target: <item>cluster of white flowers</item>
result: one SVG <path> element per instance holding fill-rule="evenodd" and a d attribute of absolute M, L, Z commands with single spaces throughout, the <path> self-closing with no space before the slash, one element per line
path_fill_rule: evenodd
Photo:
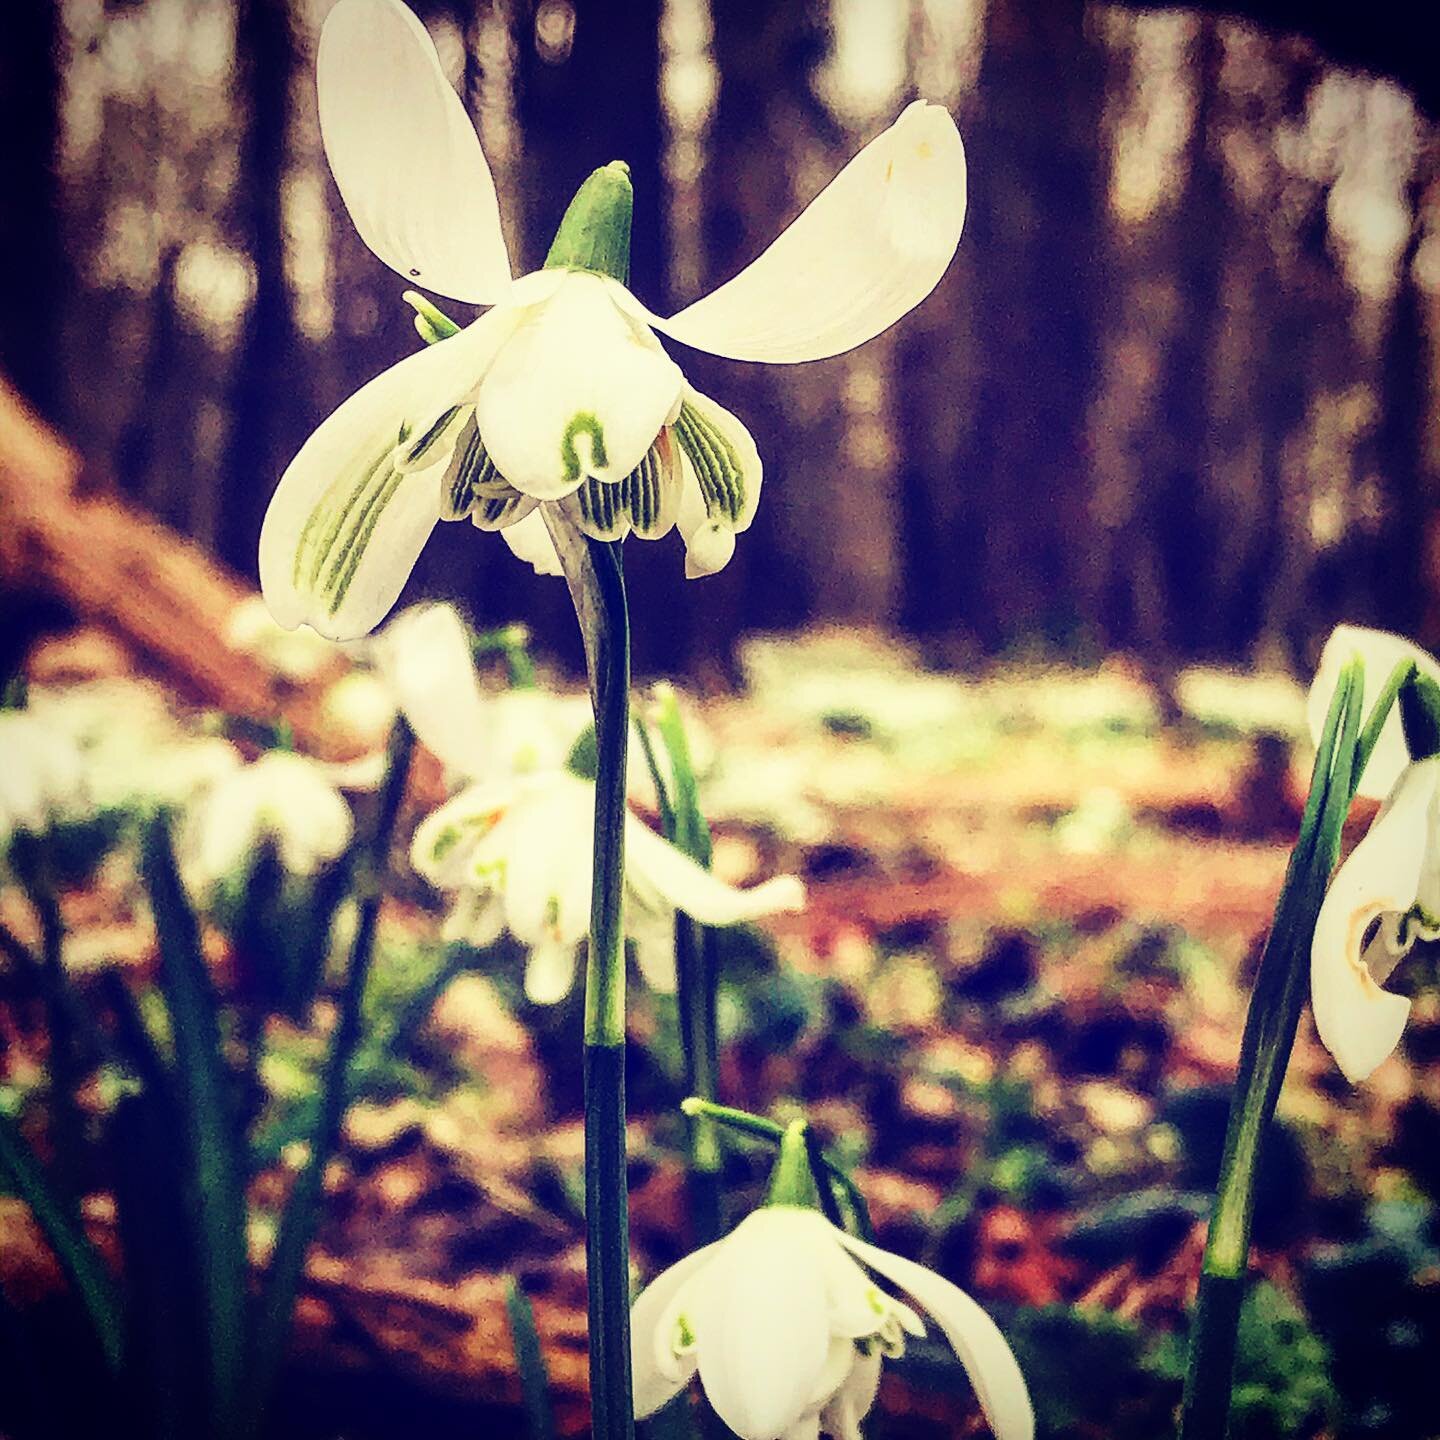
<path fill-rule="evenodd" d="M 570 991 L 575 975 L 578 948 L 588 933 L 592 882 L 594 785 L 565 766 L 585 724 L 589 701 L 520 688 L 487 697 L 481 690 L 464 625 L 451 606 L 434 604 L 403 613 L 378 640 L 381 662 L 401 709 L 420 740 L 464 787 L 418 826 L 412 847 L 412 863 L 433 885 L 454 895 L 444 935 L 484 947 L 507 930 L 527 948 L 526 993 L 536 1003 L 554 1003 Z M 779 877 L 745 891 L 726 885 L 666 841 L 630 810 L 626 819 L 625 923 L 643 972 L 653 985 L 674 988 L 673 917 L 678 908 L 707 924 L 727 925 L 804 905 L 804 889 L 795 877 Z"/>

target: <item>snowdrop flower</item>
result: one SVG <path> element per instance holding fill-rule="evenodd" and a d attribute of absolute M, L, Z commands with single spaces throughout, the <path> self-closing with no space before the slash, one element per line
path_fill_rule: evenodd
<path fill-rule="evenodd" d="M 1397 705 L 1390 715 L 1366 769 L 1358 794 L 1386 796 L 1373 824 L 1335 874 L 1320 910 L 1312 943 L 1312 1005 L 1318 1034 L 1349 1081 L 1360 1083 L 1395 1049 L 1408 1017 L 1411 1001 L 1384 988 L 1386 980 L 1417 939 L 1440 939 L 1440 756 L 1410 761 Z M 1440 682 L 1440 664 L 1413 644 L 1391 634 L 1341 625 L 1327 643 L 1309 702 L 1312 730 L 1322 723 L 1343 666 L 1357 652 L 1364 662 L 1364 712 L 1398 663 L 1412 659 L 1422 675 Z"/>
<path fill-rule="evenodd" d="M 68 735 L 45 723 L 41 717 L 22 710 L 0 710 L 0 753 L 5 757 L 0 769 L 0 847 L 17 831 L 43 833 L 57 820 L 65 819 L 88 808 L 84 766 L 79 749 Z"/>
<path fill-rule="evenodd" d="M 438 888 L 459 892 L 443 936 L 483 947 L 507 930 L 530 951 L 525 980 L 526 995 L 537 1004 L 556 1003 L 568 993 L 575 978 L 577 949 L 589 930 L 593 860 L 594 785 L 561 768 L 470 785 L 422 822 L 414 836 L 411 859 L 416 870 Z M 625 826 L 625 925 L 645 977 L 658 988 L 674 988 L 672 918 L 678 908 L 707 925 L 727 925 L 804 906 L 801 881 L 786 875 L 744 891 L 723 883 L 647 827 L 633 812 L 627 812 Z"/>
<path fill-rule="evenodd" d="M 337 787 L 333 768 L 292 752 L 271 751 L 249 765 L 233 771 L 200 796 L 188 814 L 182 836 L 182 864 L 187 881 L 197 892 L 242 869 L 258 845 L 268 839 L 275 844 L 282 867 L 291 874 L 307 876 L 345 851 L 353 832 L 353 816 Z"/>
<path fill-rule="evenodd" d="M 493 180 L 461 101 L 445 79 L 426 28 L 399 0 L 339 0 L 325 22 L 316 66 L 321 132 L 337 187 L 364 242 L 391 269 L 435 293 L 491 308 L 480 319 L 384 372 L 344 403 L 309 439 L 284 474 L 267 513 L 260 544 L 261 585 L 274 616 L 286 629 L 305 623 L 336 639 L 368 632 L 390 608 L 438 519 L 464 520 L 501 533 L 516 553 L 552 574 L 560 569 L 546 526 L 552 508 L 590 537 L 657 537 L 679 527 L 691 576 L 720 570 L 755 513 L 763 473 L 750 433 L 734 415 L 689 385 L 654 333 L 733 359 L 792 364 L 837 355 L 880 334 L 929 294 L 946 270 L 958 243 L 966 205 L 965 153 L 946 111 L 917 101 L 857 156 L 768 250 L 729 282 L 667 320 L 654 316 L 615 277 L 627 270 L 631 191 L 627 167 L 617 162 L 593 173 L 572 203 L 543 270 L 512 280 Z M 439 334 L 422 315 L 421 335 Z"/>
<path fill-rule="evenodd" d="M 698 1373 L 707 1400 L 726 1425 L 744 1440 L 811 1440 L 823 1433 L 841 1440 L 862 1440 L 860 1423 L 872 1407 L 878 1388 L 882 1357 L 899 1357 L 909 1337 L 925 1333 L 916 1310 L 875 1283 L 871 1271 L 903 1290 L 930 1314 L 964 1365 L 997 1440 L 1032 1440 L 1034 1416 L 1023 1376 L 1002 1333 L 975 1301 L 946 1279 L 914 1262 L 848 1235 L 811 1207 L 771 1203 L 755 1211 L 724 1239 L 698 1250 L 663 1272 L 640 1295 L 632 1308 L 632 1356 L 636 1416 L 643 1419 L 665 1405 Z"/>

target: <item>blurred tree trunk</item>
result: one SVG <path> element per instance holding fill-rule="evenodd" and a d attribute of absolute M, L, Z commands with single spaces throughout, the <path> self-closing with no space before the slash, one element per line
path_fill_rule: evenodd
<path fill-rule="evenodd" d="M 61 206 L 56 170 L 59 129 L 58 10 L 49 0 L 12 0 L 0 8 L 0 135 L 6 136 L 5 196 L 0 208 L 0 272 L 6 276 L 5 303 L 0 308 L 0 365 L 31 404 L 52 419 L 61 399 L 57 312 L 70 290 L 60 224 Z"/>
<path fill-rule="evenodd" d="M 235 105 L 244 128 L 234 220 L 235 241 L 253 265 L 254 289 L 234 357 L 227 444 L 223 459 L 218 544 L 220 554 L 244 574 L 254 576 L 260 526 L 276 481 L 304 437 L 306 424 L 314 419 L 304 392 L 307 369 L 300 354 L 285 271 L 285 238 L 282 198 L 286 168 L 290 90 L 296 58 L 288 0 L 237 0 Z"/>
<path fill-rule="evenodd" d="M 1428 463 L 1426 425 L 1433 388 L 1424 301 L 1415 273 L 1416 261 L 1427 230 L 1421 204 L 1429 177 L 1422 166 L 1412 175 L 1408 188 L 1410 235 L 1399 259 L 1398 280 L 1382 342 L 1378 376 L 1381 412 L 1373 439 L 1374 460 L 1386 499 L 1382 528 L 1377 538 L 1373 578 L 1377 624 L 1407 635 L 1416 635 L 1424 616 L 1427 581 L 1427 534 L 1435 508 L 1431 498 L 1434 478 Z"/>
<path fill-rule="evenodd" d="M 1077 577 L 1092 472 L 1085 426 L 1097 370 L 1097 308 L 1102 295 L 1106 229 L 1103 159 L 1096 144 L 1105 94 L 1105 53 L 1088 31 L 1083 0 L 1060 0 L 1037 8 L 1017 0 L 997 0 L 989 7 L 986 46 L 966 140 L 971 163 L 971 204 L 963 248 L 973 260 L 973 322 L 937 327 L 927 315 L 923 332 L 901 342 L 901 436 L 910 458 L 907 619 L 921 630 L 963 629 L 991 650 L 1026 635 L 1068 636 L 1079 619 Z M 971 359 L 953 353 L 958 338 L 975 349 Z M 945 395 L 959 376 L 966 387 Z"/>
<path fill-rule="evenodd" d="M 712 0 L 714 57 L 721 79 L 702 182 L 705 271 L 702 291 L 714 289 L 759 255 L 808 201 L 817 185 L 799 191 L 796 180 L 808 172 L 829 178 L 843 156 L 844 138 L 814 92 L 814 74 L 829 50 L 828 7 L 817 0 L 768 7 L 743 0 Z M 763 613 L 772 627 L 800 624 L 813 613 L 817 571 L 829 563 L 829 495 L 844 482 L 842 406 L 834 390 L 844 382 L 843 362 L 827 361 L 816 367 L 752 367 L 691 353 L 681 357 L 694 384 L 736 414 L 753 434 L 765 465 L 765 489 L 753 528 L 742 538 L 728 570 L 702 582 L 704 589 L 690 604 L 695 617 L 691 656 L 725 656 L 749 614 Z"/>

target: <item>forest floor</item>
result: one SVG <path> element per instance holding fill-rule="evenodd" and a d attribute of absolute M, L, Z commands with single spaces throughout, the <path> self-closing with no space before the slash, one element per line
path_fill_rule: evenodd
<path fill-rule="evenodd" d="M 1308 784 L 1303 692 L 1284 679 L 1205 672 L 1183 674 L 1166 704 L 1123 662 L 1087 672 L 1017 667 L 975 682 L 929 673 L 883 646 L 837 635 L 749 647 L 745 694 L 700 701 L 703 802 L 716 823 L 716 869 L 737 884 L 792 870 L 810 886 L 806 911 L 722 937 L 722 1099 L 780 1117 L 804 1108 L 867 1195 L 880 1244 L 927 1260 L 991 1308 L 1022 1356 L 1045 1436 L 1148 1440 L 1168 1432 L 1246 997 Z M 503 1284 L 513 1274 L 533 1300 L 563 1431 L 583 1429 L 584 1307 L 578 999 L 543 1010 L 523 999 L 520 955 L 503 950 L 465 961 L 436 942 L 436 900 L 403 878 L 386 909 L 367 1013 L 389 1040 L 361 1050 L 357 1099 L 327 1180 L 329 1210 L 307 1273 L 280 1421 L 284 1436 L 376 1440 L 435 1426 L 458 1434 L 483 1412 L 497 1435 L 521 1434 Z M 1400 1054 L 1360 1090 L 1346 1084 L 1304 1020 L 1263 1178 L 1256 1228 L 1258 1286 L 1246 1311 L 1237 1437 L 1321 1436 L 1432 1440 L 1438 1430 L 1424 1370 L 1440 1339 L 1440 1261 L 1434 1207 L 1440 1193 L 1440 995 L 1417 990 L 1426 959 L 1395 977 L 1418 1001 Z M 632 1239 L 642 1281 L 688 1249 L 675 1004 L 635 979 L 630 1006 Z M 308 1029 L 270 1020 L 251 1242 L 261 1264 L 313 1100 L 318 1055 L 334 1006 L 322 998 Z M 962 1372 L 927 1341 L 886 1371 L 872 1437 L 984 1435 Z M 119 870 L 65 899 L 76 977 L 116 964 L 142 989 L 153 979 L 153 940 Z M 0 1278 L 8 1294 L 43 1308 L 55 1276 L 18 1200 L 0 1198 Z M 19 1086 L 44 1062 L 30 1013 L 0 988 L 5 1084 Z M 763 1184 L 767 1154 L 736 1141 L 727 1161 L 729 1215 L 738 1219 Z M 114 1214 L 102 1169 L 86 1202 L 87 1221 L 103 1238 Z M 412 1005 L 446 964 L 456 972 L 431 1008 Z"/>

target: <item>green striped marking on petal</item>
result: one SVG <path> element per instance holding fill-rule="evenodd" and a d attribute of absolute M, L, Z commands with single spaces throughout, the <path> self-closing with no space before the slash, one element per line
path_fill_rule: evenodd
<path fill-rule="evenodd" d="M 612 540 L 622 538 L 629 531 L 629 515 L 624 492 L 627 481 L 609 482 L 591 479 L 582 484 L 576 492 L 580 527 L 585 534 L 595 539 Z"/>
<path fill-rule="evenodd" d="M 387 505 L 406 476 L 394 466 L 394 449 L 388 447 L 357 477 L 353 471 L 336 476 L 306 520 L 297 546 L 292 577 L 297 590 L 308 591 L 324 603 L 327 613 L 336 615 L 358 570 L 367 545 Z"/>
<path fill-rule="evenodd" d="M 738 523 L 744 511 L 746 495 L 744 474 L 734 446 L 721 430 L 688 401 L 684 401 L 673 428 L 675 436 L 692 464 L 709 514 L 723 516 L 733 524 Z"/>
<path fill-rule="evenodd" d="M 478 496 L 469 518 L 475 526 L 483 531 L 498 531 L 523 518 L 536 508 L 538 501 L 512 488 L 506 494 Z"/>
<path fill-rule="evenodd" d="M 480 497 L 498 497 L 516 493 L 498 472 L 486 449 L 473 414 L 462 429 L 446 472 L 441 490 L 441 518 L 449 520 L 463 519 L 470 515 Z"/>
<path fill-rule="evenodd" d="M 420 469 L 439 460 L 456 422 L 466 407 L 457 405 L 444 409 L 417 438 L 408 442 L 408 436 L 402 433 L 396 452 L 395 461 L 396 468 L 403 472 Z"/>
<path fill-rule="evenodd" d="M 603 469 L 608 463 L 603 426 L 596 415 L 589 411 L 576 413 L 570 420 L 563 433 L 561 443 L 561 458 L 567 481 L 572 482 L 580 479 L 581 467 L 576 440 L 581 433 L 589 436 L 591 465 Z"/>
<path fill-rule="evenodd" d="M 589 479 L 575 491 L 580 529 L 592 538 L 611 540 L 621 538 L 632 529 L 642 539 L 656 539 L 667 533 L 675 524 L 681 478 L 676 467 L 676 454 L 668 432 L 663 430 L 637 467 L 618 482 Z"/>

